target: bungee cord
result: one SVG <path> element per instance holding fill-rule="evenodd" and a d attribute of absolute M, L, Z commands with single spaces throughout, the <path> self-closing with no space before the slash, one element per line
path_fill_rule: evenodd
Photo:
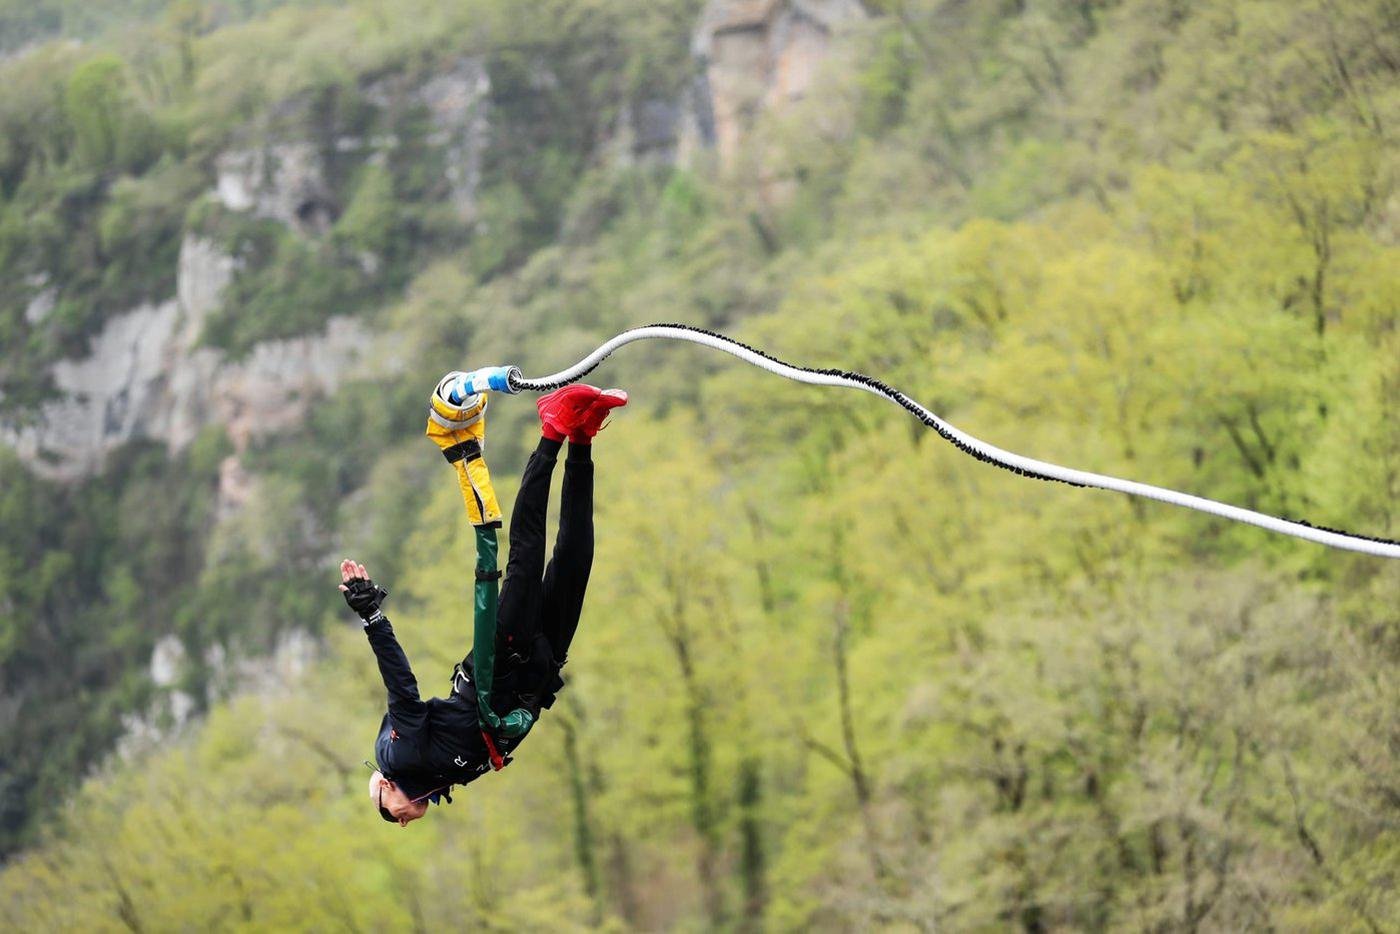
<path fill-rule="evenodd" d="M 513 393 L 522 391 L 547 392 L 581 379 L 622 346 L 638 341 L 656 339 L 687 341 L 721 351 L 778 376 L 811 385 L 853 388 L 875 394 L 902 407 L 967 455 L 1027 477 L 1113 491 L 1143 497 L 1245 523 L 1327 546 L 1388 558 L 1400 558 L 1400 542 L 1316 526 L 1305 521 L 1285 519 L 1187 493 L 1112 476 L 1069 468 L 1010 452 L 966 434 L 902 392 L 874 378 L 856 372 L 795 366 L 726 336 L 684 324 L 656 324 L 626 330 L 611 338 L 574 366 L 540 378 L 525 378 L 517 367 L 500 367 L 491 381 L 493 388 Z"/>

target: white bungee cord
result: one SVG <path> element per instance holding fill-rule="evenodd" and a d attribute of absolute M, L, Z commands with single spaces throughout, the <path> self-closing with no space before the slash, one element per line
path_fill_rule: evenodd
<path fill-rule="evenodd" d="M 547 392 L 582 378 L 620 347 L 637 341 L 653 339 L 680 340 L 722 351 L 771 373 L 805 384 L 844 387 L 866 391 L 898 404 L 964 452 L 976 458 L 1025 476 L 1140 496 L 1226 518 L 1331 547 L 1388 558 L 1400 558 L 1400 542 L 1319 527 L 1303 521 L 1285 519 L 1205 498 L 1140 482 L 1065 467 L 1006 451 L 962 432 L 902 392 L 864 374 L 830 369 L 814 369 L 792 365 L 723 335 L 684 324 L 655 324 L 627 330 L 611 338 L 574 366 L 538 379 L 525 378 L 517 367 L 501 368 L 510 392 L 530 391 Z"/>

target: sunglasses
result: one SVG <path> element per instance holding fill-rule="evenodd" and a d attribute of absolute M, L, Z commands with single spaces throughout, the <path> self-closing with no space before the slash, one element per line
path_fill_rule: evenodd
<path fill-rule="evenodd" d="M 382 797 L 385 784 L 381 783 L 379 787 L 376 802 L 377 809 L 384 820 L 393 823 L 398 823 L 398 819 L 393 816 L 382 804 Z M 362 763 L 373 772 L 378 771 L 377 767 L 367 760 Z"/>
<path fill-rule="evenodd" d="M 382 804 L 382 797 L 384 785 L 380 784 L 378 798 L 376 803 L 380 814 L 383 819 L 390 822 L 397 823 L 398 821 Z"/>

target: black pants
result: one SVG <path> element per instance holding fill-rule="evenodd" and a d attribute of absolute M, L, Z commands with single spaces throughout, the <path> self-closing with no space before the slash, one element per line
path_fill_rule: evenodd
<path fill-rule="evenodd" d="M 559 685 L 558 670 L 566 658 L 580 618 L 594 552 L 593 519 L 593 466 L 590 446 L 570 444 L 564 470 L 559 527 L 552 558 L 545 564 L 546 516 L 551 479 L 561 444 L 543 438 L 525 467 L 510 522 L 509 553 L 498 606 L 497 655 L 498 686 L 493 692 L 493 707 L 513 693 L 529 706 L 549 706 Z"/>

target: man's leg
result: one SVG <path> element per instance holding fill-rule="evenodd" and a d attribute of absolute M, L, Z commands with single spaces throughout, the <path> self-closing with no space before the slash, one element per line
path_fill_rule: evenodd
<path fill-rule="evenodd" d="M 565 465 L 559 530 L 552 558 L 545 573 L 542 598 L 541 623 L 557 664 L 564 662 L 579 621 L 594 554 L 593 500 L 594 470 L 590 445 L 571 443 Z"/>
<path fill-rule="evenodd" d="M 544 561 L 546 518 L 551 477 L 561 445 L 559 441 L 541 438 L 524 471 L 510 521 L 510 537 L 506 573 L 499 600 L 497 645 L 498 652 L 528 655 L 538 626 Z"/>

